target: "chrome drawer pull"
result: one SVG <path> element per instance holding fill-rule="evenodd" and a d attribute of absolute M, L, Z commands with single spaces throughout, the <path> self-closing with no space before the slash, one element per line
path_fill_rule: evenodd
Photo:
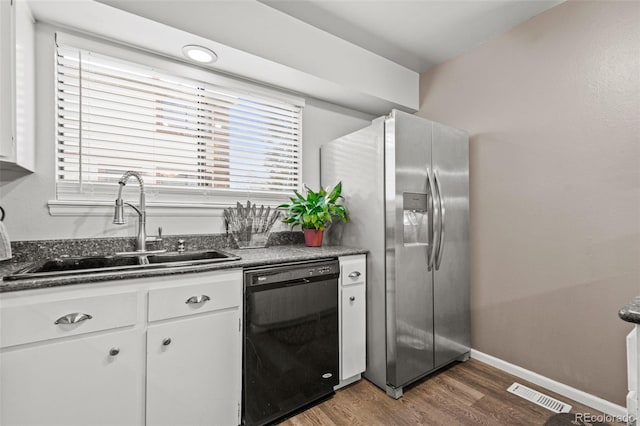
<path fill-rule="evenodd" d="M 199 296 L 193 296 L 186 300 L 185 304 L 199 304 L 210 300 L 210 297 L 206 295 L 203 295 Z"/>
<path fill-rule="evenodd" d="M 357 278 L 362 274 L 358 271 L 355 271 L 351 273 L 347 276 L 350 278 Z"/>
<path fill-rule="evenodd" d="M 353 302 L 354 300 L 355 302 L 355 296 L 350 296 L 349 300 Z"/>
<path fill-rule="evenodd" d="M 111 356 L 116 356 L 120 353 L 120 349 L 117 347 L 115 347 L 110 349 L 109 354 Z"/>
<path fill-rule="evenodd" d="M 162 341 L 162 345 L 165 346 L 167 346 L 171 344 L 172 340 L 171 338 L 164 338 Z"/>
<path fill-rule="evenodd" d="M 54 323 L 55 325 L 62 324 L 73 324 L 94 318 L 91 315 L 83 313 L 71 313 L 57 319 Z"/>

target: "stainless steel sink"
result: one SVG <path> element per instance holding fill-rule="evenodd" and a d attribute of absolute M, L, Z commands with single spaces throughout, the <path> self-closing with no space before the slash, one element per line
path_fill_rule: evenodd
<path fill-rule="evenodd" d="M 228 253 L 216 250 L 207 250 L 209 251 L 177 252 L 173 252 L 158 254 L 147 256 L 147 258 L 150 264 L 169 263 L 188 263 L 195 264 L 217 262 L 233 260 L 237 260 L 241 258 Z"/>
<path fill-rule="evenodd" d="M 44 272 L 63 272 L 80 270 L 95 269 L 110 268 L 137 265 L 141 262 L 138 257 L 125 257 L 105 256 L 103 257 L 91 257 L 69 258 L 58 258 L 51 260 L 44 261 L 30 267 L 27 271 L 35 273 Z"/>
<path fill-rule="evenodd" d="M 202 250 L 204 251 L 180 252 L 168 252 L 160 254 L 132 254 L 108 256 L 65 257 L 50 259 L 34 263 L 24 268 L 4 277 L 4 280 L 11 280 L 60 277 L 107 272 L 114 273 L 140 269 L 152 269 L 178 267 L 224 262 L 239 260 L 241 257 L 219 250 Z"/>

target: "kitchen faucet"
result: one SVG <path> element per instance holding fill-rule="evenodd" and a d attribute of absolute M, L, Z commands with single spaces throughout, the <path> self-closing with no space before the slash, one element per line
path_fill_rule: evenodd
<path fill-rule="evenodd" d="M 138 233 L 136 243 L 136 252 L 145 252 L 147 239 L 146 230 L 146 215 L 145 196 L 144 183 L 140 173 L 133 171 L 126 171 L 119 181 L 119 189 L 117 198 L 115 201 L 115 208 L 113 224 L 127 224 L 124 215 L 124 205 L 126 204 L 133 208 L 139 215 L 139 220 Z M 130 177 L 135 177 L 138 181 L 140 189 L 140 204 L 139 208 L 128 202 L 123 202 L 122 195 L 122 190 Z"/>

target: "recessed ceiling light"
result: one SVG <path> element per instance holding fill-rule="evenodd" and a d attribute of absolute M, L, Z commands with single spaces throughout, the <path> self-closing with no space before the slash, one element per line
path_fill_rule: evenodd
<path fill-rule="evenodd" d="M 183 48 L 183 53 L 187 58 L 200 63 L 211 63 L 215 62 L 218 58 L 215 52 L 205 47 L 197 45 L 185 45 Z"/>

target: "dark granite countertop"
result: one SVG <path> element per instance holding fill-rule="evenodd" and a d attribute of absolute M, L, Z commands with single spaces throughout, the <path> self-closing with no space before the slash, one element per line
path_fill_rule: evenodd
<path fill-rule="evenodd" d="M 183 267 L 172 267 L 157 269 L 142 269 L 127 271 L 94 273 L 85 275 L 49 278 L 26 279 L 11 281 L 2 281 L 3 277 L 26 266 L 30 262 L 0 263 L 0 293 L 32 289 L 44 288 L 113 280 L 127 279 L 210 271 L 223 269 L 244 268 L 288 262 L 310 260 L 367 253 L 368 250 L 341 246 L 325 246 L 313 248 L 302 245 L 282 245 L 265 248 L 253 249 L 224 249 L 242 258 L 240 260 L 228 262 L 196 265 Z"/>
<path fill-rule="evenodd" d="M 640 324 L 640 296 L 637 296 L 630 302 L 619 310 L 619 317 L 625 321 L 633 323 Z"/>

